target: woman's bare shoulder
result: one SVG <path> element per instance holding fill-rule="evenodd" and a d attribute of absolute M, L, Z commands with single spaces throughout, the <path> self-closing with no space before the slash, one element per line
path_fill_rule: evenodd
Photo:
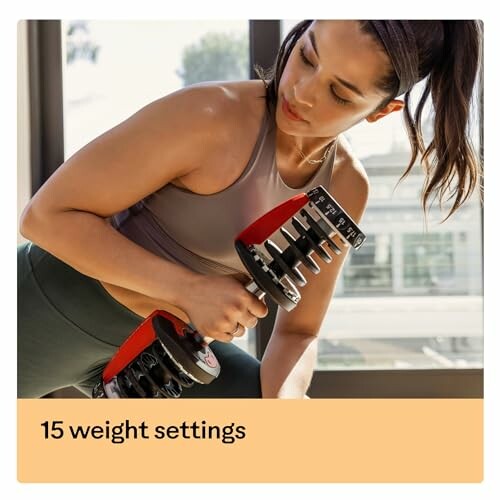
<path fill-rule="evenodd" d="M 252 80 L 237 82 L 210 82 L 196 85 L 189 90 L 196 95 L 195 100 L 205 107 L 213 110 L 214 119 L 217 123 L 213 132 L 218 135 L 214 140 L 217 147 L 209 149 L 204 158 L 203 166 L 173 180 L 172 184 L 199 194 L 213 194 L 226 188 L 234 182 L 240 176 L 250 157 L 256 141 L 265 110 L 265 89 L 263 83 L 259 81 Z M 191 109 L 197 106 L 191 105 Z"/>
<path fill-rule="evenodd" d="M 343 207 L 355 220 L 359 221 L 365 209 L 369 193 L 369 179 L 365 169 L 362 163 L 355 154 L 350 144 L 343 134 L 339 134 L 337 148 L 334 166 L 331 179 L 329 191 Z"/>
<path fill-rule="evenodd" d="M 334 174 L 338 173 L 339 175 L 356 176 L 368 179 L 364 166 L 355 153 L 351 145 L 347 139 L 342 133 L 338 137 L 338 141 L 336 153 Z"/>
<path fill-rule="evenodd" d="M 203 106 L 205 112 L 212 112 L 217 114 L 220 118 L 224 118 L 221 122 L 221 126 L 233 133 L 235 124 L 242 128 L 251 121 L 255 119 L 260 120 L 265 106 L 265 89 L 263 83 L 259 80 L 246 80 L 248 81 L 208 82 L 203 82 L 186 87 L 183 91 L 187 92 L 193 101 L 190 106 L 191 112 L 196 113 L 199 106 Z"/>

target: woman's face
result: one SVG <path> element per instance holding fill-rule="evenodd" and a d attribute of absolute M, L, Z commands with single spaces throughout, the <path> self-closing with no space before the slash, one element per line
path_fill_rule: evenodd
<path fill-rule="evenodd" d="M 325 137 L 334 137 L 368 117 L 373 118 L 371 114 L 386 96 L 373 85 L 391 68 L 388 56 L 376 44 L 370 36 L 361 32 L 358 21 L 343 21 L 321 20 L 312 23 L 297 42 L 290 55 L 280 81 L 276 117 L 277 126 L 285 133 L 298 136 Z M 287 111 L 287 102 L 289 108 L 303 120 L 294 120 Z"/>

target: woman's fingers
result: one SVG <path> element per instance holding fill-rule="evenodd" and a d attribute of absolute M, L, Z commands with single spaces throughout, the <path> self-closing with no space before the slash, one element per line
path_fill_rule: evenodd
<path fill-rule="evenodd" d="M 244 327 L 249 328 L 253 328 L 257 325 L 258 321 L 259 318 L 257 317 L 249 311 L 247 310 L 248 311 L 240 316 L 239 323 Z"/>
<path fill-rule="evenodd" d="M 253 296 L 251 301 L 249 305 L 248 306 L 248 312 L 252 315 L 258 318 L 264 318 L 268 313 L 268 309 L 264 301 L 258 299 L 257 297 Z"/>
<path fill-rule="evenodd" d="M 247 330 L 243 325 L 239 324 L 237 329 L 234 333 L 230 334 L 233 338 L 238 337 L 243 337 L 246 333 Z"/>

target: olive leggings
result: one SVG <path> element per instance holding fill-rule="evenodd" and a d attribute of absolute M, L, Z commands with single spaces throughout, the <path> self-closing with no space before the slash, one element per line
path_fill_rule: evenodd
<path fill-rule="evenodd" d="M 74 386 L 89 396 L 98 380 L 104 367 L 129 334 L 142 322 L 142 318 L 115 300 L 98 281 L 82 274 L 32 243 L 26 243 L 18 247 L 18 398 L 37 398 L 62 387 Z M 259 361 L 231 343 L 213 341 L 210 345 L 221 366 L 221 375 L 209 385 L 196 384 L 191 388 L 183 389 L 182 398 L 261 398 Z"/>

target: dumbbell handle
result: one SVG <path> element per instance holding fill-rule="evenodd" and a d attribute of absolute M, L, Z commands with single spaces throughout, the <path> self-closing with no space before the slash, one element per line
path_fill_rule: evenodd
<path fill-rule="evenodd" d="M 256 282 L 252 279 L 245 287 L 247 291 L 248 291 L 256 296 L 259 300 L 263 299 L 265 295 L 264 291 L 260 289 Z"/>

